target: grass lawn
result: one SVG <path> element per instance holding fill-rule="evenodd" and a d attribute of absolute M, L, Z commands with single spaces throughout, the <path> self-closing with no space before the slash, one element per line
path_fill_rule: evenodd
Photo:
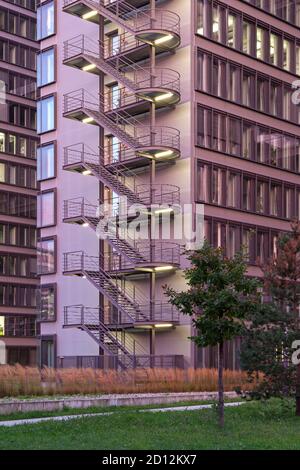
<path fill-rule="evenodd" d="M 251 403 L 235 408 L 226 408 L 225 413 L 225 428 L 222 432 L 218 429 L 215 410 L 206 410 L 185 412 L 137 413 L 135 409 L 124 409 L 111 416 L 103 416 L 92 418 L 81 418 L 67 422 L 50 422 L 39 424 L 19 426 L 12 428 L 0 428 L 0 449 L 13 450 L 17 449 L 34 450 L 42 449 L 107 450 L 138 450 L 182 450 L 189 449 L 193 450 L 214 449 L 266 449 L 300 449 L 300 418 L 294 415 L 293 402 L 275 400 L 265 403 Z"/>
<path fill-rule="evenodd" d="M 70 408 L 66 406 L 62 410 L 48 411 L 39 411 L 21 412 L 11 413 L 7 415 L 0 415 L 0 422 L 2 421 L 26 419 L 39 418 L 55 416 L 82 415 L 92 413 L 115 412 L 124 412 L 140 410 L 150 408 L 152 409 L 157 408 L 169 408 L 181 406 L 186 406 L 207 404 L 211 404 L 215 403 L 211 400 L 196 400 L 194 401 L 178 402 L 174 403 L 162 404 L 155 404 L 139 406 L 114 406 L 79 408 Z M 243 401 L 241 398 L 229 399 L 226 398 L 224 403 Z"/>

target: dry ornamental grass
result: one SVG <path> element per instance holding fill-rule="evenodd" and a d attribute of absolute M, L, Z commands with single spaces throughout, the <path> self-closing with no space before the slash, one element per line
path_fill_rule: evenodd
<path fill-rule="evenodd" d="M 123 371 L 92 369 L 53 369 L 45 368 L 41 370 L 32 367 L 12 366 L 0 366 L 0 397 L 29 396 L 65 394 L 95 394 L 175 392 L 208 392 L 217 390 L 217 369 L 140 369 Z M 224 381 L 225 391 L 233 391 L 237 387 L 250 389 L 250 384 L 247 383 L 247 376 L 245 372 L 226 370 L 224 374 Z"/>

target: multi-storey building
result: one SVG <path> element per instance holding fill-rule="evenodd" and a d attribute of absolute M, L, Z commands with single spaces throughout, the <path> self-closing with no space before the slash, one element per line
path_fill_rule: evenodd
<path fill-rule="evenodd" d="M 39 47 L 36 41 L 36 16 L 35 1 L 30 0 L 0 1 L 0 84 L 1 88 L 0 105 L 0 330 L 1 352 L 5 347 L 5 357 L 1 356 L 1 361 L 9 363 L 20 363 L 26 365 L 36 364 L 37 349 L 36 326 L 36 287 L 38 282 L 36 274 L 36 197 L 37 193 L 36 170 L 36 152 L 38 139 L 36 133 L 36 55 Z"/>
<path fill-rule="evenodd" d="M 300 73 L 300 2 L 188 0 L 63 0 L 42 2 L 38 9 L 38 29 L 41 41 L 41 74 L 38 78 L 41 88 L 38 124 L 41 140 L 39 151 L 41 190 L 39 197 L 39 271 L 41 275 L 41 347 L 43 364 L 63 366 L 84 364 L 116 364 L 122 366 L 215 366 L 214 350 L 196 350 L 188 338 L 193 333 L 190 319 L 179 315 L 166 301 L 163 290 L 165 284 L 181 289 L 185 286 L 181 269 L 186 265 L 180 246 L 184 241 L 172 233 L 168 241 L 163 237 L 164 213 L 170 213 L 170 226 L 176 226 L 178 206 L 190 205 L 196 215 L 197 205 L 204 205 L 204 223 L 197 227 L 214 246 L 223 246 L 229 256 L 246 244 L 249 254 L 249 275 L 261 275 L 259 265 L 275 252 L 278 232 L 289 229 L 289 220 L 300 213 L 299 108 L 293 102 L 293 85 Z M 142 204 L 140 227 L 149 236 L 146 241 L 137 240 L 136 231 L 124 240 L 124 227 L 135 218 L 124 214 L 123 199 L 126 195 L 128 204 Z M 100 221 L 116 215 L 114 230 L 105 241 L 95 235 Z M 238 367 L 239 361 L 235 344 L 227 344 L 226 367 Z M 110 202 L 100 213 L 97 207 L 105 202 Z M 157 209 L 150 207 L 152 203 L 164 205 Z"/>

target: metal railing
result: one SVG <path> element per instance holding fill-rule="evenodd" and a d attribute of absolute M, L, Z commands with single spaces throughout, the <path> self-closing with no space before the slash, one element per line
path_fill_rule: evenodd
<path fill-rule="evenodd" d="M 180 130 L 167 126 L 156 126 L 152 127 L 141 124 L 141 122 L 134 118 L 129 114 L 124 112 L 120 113 L 114 111 L 107 116 L 111 122 L 112 127 L 118 127 L 122 130 L 125 131 L 129 138 L 135 141 L 134 146 L 137 150 L 146 147 L 159 147 L 175 149 L 179 151 L 180 147 Z M 81 110 L 89 110 L 100 113 L 100 111 L 104 105 L 103 100 L 101 106 L 101 95 L 99 99 L 84 89 L 79 89 L 64 95 L 64 114 Z"/>
<path fill-rule="evenodd" d="M 109 0 L 86 0 L 86 4 L 97 11 L 102 12 L 105 7 L 107 17 L 129 28 L 134 32 L 140 32 L 148 30 L 161 31 L 166 31 L 180 36 L 180 19 L 178 14 L 168 10 L 156 10 L 153 18 L 149 9 L 138 9 L 127 3 L 122 0 L 117 0 L 113 3 Z M 70 5 L 77 2 L 77 0 L 64 0 L 64 10 Z"/>
<path fill-rule="evenodd" d="M 104 270 L 105 262 L 105 254 L 99 254 L 99 256 L 92 256 L 88 255 L 83 251 L 77 251 L 75 252 L 70 252 L 64 253 L 64 259 L 63 266 L 64 273 L 68 273 L 79 272 L 84 275 L 90 276 L 91 275 L 99 275 L 105 276 L 106 280 L 112 284 L 118 290 L 118 295 L 127 297 L 129 300 L 137 310 L 139 305 L 147 304 L 148 300 L 142 292 L 134 285 L 128 283 L 122 284 L 117 275 L 110 274 Z"/>
<path fill-rule="evenodd" d="M 147 263 L 156 265 L 161 263 L 162 265 L 179 266 L 180 264 L 180 245 L 168 242 L 155 242 L 152 247 L 150 241 L 147 243 L 140 243 L 136 242 L 135 247 L 136 251 L 147 261 L 136 261 L 138 262 L 131 261 L 124 257 L 124 255 L 114 252 L 107 252 L 105 258 L 105 269 L 110 272 L 115 272 L 117 273 L 123 270 L 132 269 L 139 264 L 146 265 Z"/>
<path fill-rule="evenodd" d="M 99 334 L 108 335 L 115 340 L 115 344 L 120 345 L 128 351 L 128 353 L 134 355 L 138 354 L 142 355 L 147 354 L 146 349 L 135 339 L 133 339 L 131 335 L 125 333 L 125 330 L 116 329 L 115 327 L 110 328 L 104 323 L 108 323 L 105 320 L 107 316 L 101 307 L 86 307 L 82 305 L 64 306 L 64 326 L 75 327 L 84 326 L 91 329 L 91 330 L 98 329 Z"/>
<path fill-rule="evenodd" d="M 134 89 L 159 88 L 165 88 L 180 93 L 180 75 L 177 71 L 167 68 L 163 68 L 157 67 L 153 72 L 150 67 L 144 67 L 129 59 L 130 58 L 121 57 L 116 61 L 106 60 L 106 64 L 117 71 L 117 73 L 121 73 L 124 77 L 131 81 Z M 106 48 L 105 43 L 100 42 L 85 36 L 86 35 L 78 35 L 64 42 L 64 59 L 65 61 L 80 55 L 86 54 L 93 57 L 96 61 L 99 60 L 100 51 Z"/>
<path fill-rule="evenodd" d="M 128 368 L 159 368 L 182 369 L 184 368 L 184 355 L 150 355 L 134 356 L 134 361 L 131 361 L 119 355 L 113 356 L 102 355 L 104 356 L 71 356 L 57 357 L 57 368 L 87 368 L 107 370 L 120 370 L 120 359 L 124 358 L 124 363 L 128 364 Z"/>

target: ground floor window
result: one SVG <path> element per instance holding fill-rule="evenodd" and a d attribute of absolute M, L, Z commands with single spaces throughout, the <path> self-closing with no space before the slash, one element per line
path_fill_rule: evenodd
<path fill-rule="evenodd" d="M 37 364 L 37 353 L 36 348 L 30 347 L 23 347 L 19 346 L 21 347 L 7 347 L 6 354 L 6 360 L 7 364 L 12 365 L 19 364 L 23 366 L 36 366 Z"/>

